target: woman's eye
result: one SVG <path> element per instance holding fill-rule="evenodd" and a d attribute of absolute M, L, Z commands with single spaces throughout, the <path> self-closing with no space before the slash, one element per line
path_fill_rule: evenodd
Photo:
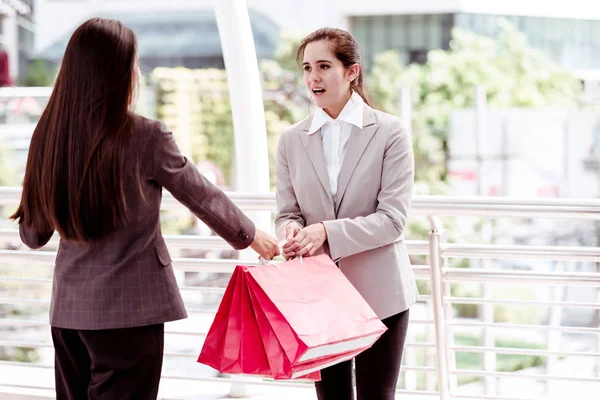
<path fill-rule="evenodd" d="M 327 65 L 321 65 L 321 68 L 323 69 L 327 69 L 330 67 Z"/>
<path fill-rule="evenodd" d="M 310 67 L 306 66 L 304 67 L 304 71 L 309 71 L 310 69 Z"/>

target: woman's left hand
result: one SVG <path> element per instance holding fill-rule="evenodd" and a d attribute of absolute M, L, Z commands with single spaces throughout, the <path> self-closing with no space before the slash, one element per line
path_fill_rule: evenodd
<path fill-rule="evenodd" d="M 308 226 L 302 229 L 294 236 L 293 241 L 289 242 L 283 249 L 283 253 L 291 253 L 292 257 L 305 256 L 312 256 L 318 249 L 322 247 L 327 238 L 327 233 L 324 224 L 319 223 Z"/>

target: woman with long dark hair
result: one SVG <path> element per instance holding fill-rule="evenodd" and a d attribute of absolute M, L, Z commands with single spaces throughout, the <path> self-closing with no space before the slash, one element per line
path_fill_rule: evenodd
<path fill-rule="evenodd" d="M 131 111 L 139 75 L 135 34 L 118 21 L 95 18 L 82 24 L 71 37 L 51 96 L 34 132 L 30 146 L 20 205 L 12 217 L 18 220 L 21 238 L 30 248 L 39 248 L 46 244 L 56 230 L 61 236 L 55 266 L 50 317 L 55 353 L 56 392 L 59 399 L 156 399 L 163 359 L 164 322 L 186 318 L 186 311 L 175 279 L 170 256 L 160 230 L 159 213 L 163 186 L 236 250 L 250 246 L 262 257 L 270 259 L 279 253 L 275 238 L 259 230 L 228 198 L 220 189 L 208 182 L 180 152 L 171 133 L 163 123 L 138 116 Z"/>

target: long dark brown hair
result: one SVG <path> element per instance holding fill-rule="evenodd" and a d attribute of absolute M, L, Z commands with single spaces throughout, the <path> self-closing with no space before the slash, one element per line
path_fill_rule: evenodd
<path fill-rule="evenodd" d="M 135 33 L 118 21 L 96 18 L 87 21 L 77 28 L 70 39 L 49 101 L 34 131 L 29 149 L 20 205 L 11 217 L 41 233 L 57 231 L 64 240 L 87 241 L 100 238 L 119 224 L 128 220 L 128 214 L 123 185 L 124 142 L 131 131 L 132 117 L 129 108 L 135 90 L 137 49 Z"/>
<path fill-rule="evenodd" d="M 366 92 L 363 77 L 363 64 L 359 46 L 357 42 L 351 34 L 345 30 L 334 28 L 323 28 L 313 32 L 303 39 L 300 44 L 296 54 L 296 60 L 299 66 L 301 66 L 303 59 L 306 46 L 310 43 L 324 40 L 328 41 L 332 52 L 335 56 L 346 68 L 350 68 L 353 64 L 358 64 L 360 68 L 359 75 L 355 80 L 351 82 L 351 88 L 361 96 L 367 105 L 371 105 Z"/>

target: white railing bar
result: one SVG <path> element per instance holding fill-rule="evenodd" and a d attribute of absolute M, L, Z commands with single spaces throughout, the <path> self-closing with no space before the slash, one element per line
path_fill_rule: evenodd
<path fill-rule="evenodd" d="M 54 279 L 50 278 L 26 278 L 20 277 L 4 276 L 0 276 L 0 282 L 10 282 L 31 283 L 41 283 L 45 284 L 52 283 Z"/>
<path fill-rule="evenodd" d="M 526 258 L 530 259 L 551 260 L 585 261 L 600 262 L 600 247 L 585 247 L 563 246 L 559 247 L 547 246 L 516 246 L 453 244 L 444 244 L 442 248 L 442 256 L 448 258 L 472 258 L 507 259 L 521 259 Z M 27 259 L 48 258 L 54 260 L 57 252 L 51 251 L 13 250 L 1 250 L 2 257 L 17 257 Z M 214 244 L 219 248 L 231 248 L 224 241 L 210 237 L 190 236 L 187 242 L 197 242 L 193 248 L 206 249 L 212 249 Z M 411 244 L 412 250 L 408 252 L 412 255 L 425 255 L 426 246 L 416 241 L 407 241 L 407 245 Z M 172 245 L 179 247 L 192 248 L 188 246 L 184 246 L 177 243 Z M 178 260 L 199 260 L 181 258 Z M 247 265 L 257 265 L 255 262 Z M 170 242 L 177 242 L 174 238 Z M 221 261 L 227 260 L 217 259 Z"/>
<path fill-rule="evenodd" d="M 422 348 L 436 349 L 434 348 L 436 347 L 435 343 L 430 343 L 410 342 L 406 342 L 404 347 Z"/>
<path fill-rule="evenodd" d="M 575 327 L 569 326 L 559 326 L 527 324 L 490 323 L 470 322 L 455 320 L 448 320 L 445 325 L 452 326 L 482 328 L 509 329 L 520 329 L 542 331 L 557 331 L 573 333 L 592 334 L 600 334 L 600 328 Z"/>
<path fill-rule="evenodd" d="M 434 391 L 416 390 L 412 390 L 396 389 L 395 394 L 403 396 L 421 396 L 434 397 L 434 400 L 439 400 L 439 393 Z M 267 381 L 267 383 L 253 382 L 248 382 L 247 385 L 262 385 L 279 386 L 292 387 L 307 388 L 308 383 L 303 386 L 294 385 L 290 383 L 274 382 Z M 163 396 L 159 398 L 162 400 L 188 400 L 191 398 L 189 396 L 179 397 Z M 492 398 L 498 400 L 521 400 L 523 399 L 501 398 Z M 220 380 L 217 382 L 228 382 L 218 378 L 212 378 Z M 171 377 L 167 377 L 167 379 L 182 379 L 178 377 L 176 378 Z M 208 381 L 207 379 L 203 379 L 204 381 Z"/>
<path fill-rule="evenodd" d="M 258 380 L 247 381 L 243 382 L 248 385 L 265 386 L 285 387 L 306 388 L 310 388 L 311 383 L 309 382 L 297 380 L 293 381 L 282 381 L 260 380 L 256 379 Z M 188 381 L 214 382 L 219 383 L 231 383 L 231 379 L 224 377 L 201 377 L 191 376 L 169 375 L 162 375 L 161 379 L 181 380 Z"/>
<path fill-rule="evenodd" d="M 416 279 L 423 280 L 430 280 L 431 274 L 430 270 L 430 266 L 426 265 L 414 265 L 413 268 L 413 272 L 415 276 Z"/>
<path fill-rule="evenodd" d="M 52 92 L 53 87 L 2 87 L 0 90 L 0 98 L 5 99 L 10 99 L 28 97 L 38 97 L 49 98 Z"/>
<path fill-rule="evenodd" d="M 190 249 L 231 249 L 231 246 L 224 240 L 217 236 L 182 235 L 164 235 L 163 237 L 168 246 Z M 17 229 L 0 229 L 0 242 L 7 241 L 20 242 L 20 237 Z M 59 243 L 59 235 L 55 233 L 47 244 L 51 246 L 57 246 Z"/>
<path fill-rule="evenodd" d="M 211 294 L 224 294 L 226 288 L 222 287 L 216 287 L 196 286 L 179 286 L 180 291 L 192 291 Z"/>
<path fill-rule="evenodd" d="M 548 356 L 553 355 L 571 357 L 589 357 L 600 358 L 600 353 L 576 352 L 555 351 L 534 349 L 513 348 L 497 347 L 469 346 L 450 346 L 449 349 L 458 352 L 482 353 L 489 352 L 493 352 L 501 354 L 526 355 L 543 356 Z"/>
<path fill-rule="evenodd" d="M 37 385 L 27 385 L 10 383 L 4 382 L 0 382 L 0 387 L 14 388 L 17 389 L 28 389 L 45 390 L 49 390 L 54 391 L 55 387 L 53 386 Z"/>
<path fill-rule="evenodd" d="M 0 339 L 0 347 L 38 348 L 53 348 L 53 343 L 49 342 L 33 341 Z M 165 335 L 182 335 L 200 337 L 206 337 L 207 333 L 178 332 L 176 331 L 165 331 Z M 193 357 L 197 358 L 199 354 L 182 352 L 164 352 L 165 356 L 180 357 Z M 434 348 L 436 344 L 430 343 L 405 343 L 405 347 L 424 348 Z M 435 371 L 435 367 L 423 367 L 426 369 L 415 369 L 415 371 Z M 408 366 L 403 366 L 402 369 L 409 368 Z M 416 366 L 411 368 L 421 368 Z"/>
<path fill-rule="evenodd" d="M 436 367 L 422 366 L 416 366 L 402 365 L 401 368 L 402 371 L 411 371 L 420 372 L 433 373 L 437 373 L 437 369 Z"/>
<path fill-rule="evenodd" d="M 236 265 L 258 266 L 258 260 L 215 259 L 189 258 L 172 258 L 173 268 L 176 270 L 192 272 L 232 273 Z M 56 256 L 56 252 L 52 251 L 24 250 L 0 250 L 0 262 L 22 264 L 25 262 L 33 262 L 41 265 L 54 266 Z M 418 265 L 414 267 L 415 276 L 424 277 L 429 273 L 429 266 Z"/>
<path fill-rule="evenodd" d="M 10 340 L 6 340 L 0 339 L 0 346 L 7 347 L 31 348 L 53 348 L 53 343 L 49 342 L 31 341 Z"/>
<path fill-rule="evenodd" d="M 216 309 L 212 309 L 194 308 L 190 308 L 186 307 L 187 314 L 190 316 L 207 315 L 214 315 L 216 314 L 218 310 Z"/>
<path fill-rule="evenodd" d="M 172 258 L 173 268 L 177 270 L 190 271 L 210 272 L 217 273 L 232 273 L 236 265 L 258 266 L 258 260 L 213 259 L 174 258 Z M 56 252 L 48 251 L 13 250 L 0 250 L 0 261 L 3 262 L 22 264 L 24 262 L 31 262 L 53 266 L 55 262 Z"/>
<path fill-rule="evenodd" d="M 498 259 L 530 259 L 553 260 L 586 261 L 600 261 L 600 247 L 549 246 L 502 245 L 472 244 L 446 244 L 442 246 L 442 256 L 449 258 L 475 258 Z"/>
<path fill-rule="evenodd" d="M 215 315 L 217 311 L 217 309 L 206 309 L 190 308 L 186 308 L 188 315 Z M 409 322 L 410 324 L 423 325 L 433 325 L 435 321 L 431 320 L 416 320 L 410 319 Z M 2 303 L 0 298 L 0 304 Z"/>
<path fill-rule="evenodd" d="M 0 318 L 0 326 L 18 326 L 41 327 L 49 327 L 49 322 L 47 321 L 40 321 L 20 319 L 8 319 Z"/>
<path fill-rule="evenodd" d="M 429 325 L 433 325 L 435 321 L 431 320 L 427 320 L 413 319 L 409 319 L 409 324 Z"/>
<path fill-rule="evenodd" d="M 2 361 L 4 360 L 0 361 L 0 366 L 21 367 L 28 367 L 46 369 L 53 369 L 54 365 L 43 364 L 35 363 L 22 362 L 10 361 Z"/>
<path fill-rule="evenodd" d="M 582 218 L 595 220 L 600 218 L 600 201 L 592 199 L 563 199 L 535 200 L 489 197 L 460 197 L 438 196 L 413 196 L 410 213 L 420 215 L 461 216 L 464 215 L 494 217 L 561 218 Z M 240 208 L 255 211 L 275 211 L 274 193 L 260 194 L 233 192 L 226 193 Z M 163 195 L 162 209 L 182 208 L 181 204 L 166 191 Z"/>
<path fill-rule="evenodd" d="M 402 365 L 401 370 L 404 371 L 412 371 L 419 372 L 432 373 L 437 372 L 437 368 L 433 367 L 425 366 L 416 366 Z M 195 353 L 175 352 L 165 352 L 164 355 L 170 357 L 193 358 L 197 359 L 199 355 Z"/>
<path fill-rule="evenodd" d="M 175 352 L 165 352 L 162 354 L 166 357 L 188 358 L 193 358 L 197 359 L 199 356 L 200 355 L 195 353 Z"/>
<path fill-rule="evenodd" d="M 500 397 L 496 396 L 476 395 L 453 395 L 452 398 L 454 400 L 469 400 L 473 399 L 474 400 L 532 400 L 531 398 L 513 397 Z"/>
<path fill-rule="evenodd" d="M 171 330 L 165 329 L 165 334 L 172 335 L 190 336 L 199 337 L 204 337 L 208 334 L 204 332 L 197 332 L 183 331 Z"/>
<path fill-rule="evenodd" d="M 51 300 L 47 299 L 39 299 L 17 298 L 0 298 L 0 304 L 28 304 L 45 305 L 49 305 Z"/>
<path fill-rule="evenodd" d="M 189 291 L 205 293 L 214 294 L 224 294 L 226 287 L 190 286 L 179 286 L 180 291 Z M 14 277 L 0 276 L 0 282 L 11 282 L 34 283 L 38 283 L 51 284 L 54 280 L 51 278 L 26 278 Z M 429 300 L 431 296 L 427 295 L 420 295 L 418 302 L 425 302 Z M 600 305 L 597 307 L 600 308 Z"/>
<path fill-rule="evenodd" d="M 37 299 L 15 298 L 0 298 L 0 304 L 26 304 L 47 305 L 51 304 L 49 299 Z M 208 309 L 186 308 L 188 315 L 213 315 L 217 313 L 217 309 Z M 412 324 L 429 325 L 433 324 L 434 320 L 410 320 L 411 325 Z"/>
<path fill-rule="evenodd" d="M 600 286 L 600 274 L 596 273 L 584 273 L 536 271 L 523 271 L 507 270 L 468 268 L 445 268 L 443 272 L 445 280 L 450 281 L 467 281 L 486 282 L 507 283 L 520 282 L 547 284 L 574 285 L 587 285 Z"/>
<path fill-rule="evenodd" d="M 312 383 L 304 381 L 294 381 L 296 382 L 285 381 L 255 380 L 257 381 L 247 381 L 248 386 L 264 386 L 287 387 L 305 388 L 310 389 L 312 385 Z M 160 379 L 183 380 L 188 380 L 210 382 L 229 384 L 231 382 L 228 378 L 214 377 L 190 377 L 170 375 L 162 375 Z M 407 390 L 397 389 L 396 394 L 407 395 L 432 396 L 438 396 L 438 393 L 433 391 Z M 0 383 L 0 386 L 12 387 L 17 388 L 53 390 L 54 390 L 54 386 L 48 386 L 36 385 L 36 386 L 12 384 L 6 383 Z M 8 365 L 18 367 L 53 368 L 53 366 L 36 365 L 31 363 L 15 362 L 0 362 L 0 365 Z M 172 397 L 164 397 L 164 399 L 171 399 L 175 400 L 184 398 Z"/>
<path fill-rule="evenodd" d="M 582 218 L 595 220 L 600 219 L 600 201 L 595 199 L 519 199 L 503 197 L 473 197 L 431 196 L 418 195 L 413 197 L 411 205 L 411 213 L 421 215 L 460 216 L 464 215 L 475 216 L 506 217 L 549 218 Z M 263 194 L 234 192 L 225 192 L 238 206 L 244 209 L 256 211 L 275 211 L 275 200 L 274 193 Z M 21 187 L 0 187 L 0 205 L 16 205 L 20 201 Z M 168 192 L 164 190 L 162 205 L 163 209 L 179 208 L 183 207 Z"/>
<path fill-rule="evenodd" d="M 276 208 L 275 199 L 273 194 L 239 193 L 241 192 L 226 192 L 227 195 L 237 206 L 246 211 L 256 211 L 273 212 Z M 168 192 L 164 190 L 161 205 L 161 209 L 166 210 L 181 209 L 185 208 Z"/>
<path fill-rule="evenodd" d="M 258 380 L 254 381 L 245 381 L 244 383 L 250 386 L 254 385 L 259 386 L 291 387 L 301 388 L 305 388 L 309 389 L 312 388 L 312 382 L 302 381 L 288 381 Z M 194 377 L 171 375 L 163 375 L 160 379 L 185 380 L 189 380 L 211 382 L 217 382 L 230 383 L 229 378 L 213 377 Z M 414 395 L 418 395 L 437 396 L 438 392 L 429 391 L 409 390 L 397 389 L 395 394 Z"/>
<path fill-rule="evenodd" d="M 171 247 L 190 249 L 204 249 L 208 250 L 219 249 L 231 249 L 231 246 L 224 240 L 217 236 L 183 235 L 164 235 L 163 237 L 167 245 Z M 409 253 L 413 255 L 428 255 L 428 245 L 427 241 L 411 240 L 407 240 L 406 245 Z M 18 229 L 0 229 L 0 243 L 4 241 L 9 241 L 20 242 L 20 238 Z M 59 234 L 54 234 L 47 245 L 57 246 L 59 242 Z"/>
<path fill-rule="evenodd" d="M 415 240 L 406 240 L 405 242 L 407 249 L 408 253 L 411 255 L 421 255 L 425 256 L 429 254 L 429 244 L 427 241 Z"/>
<path fill-rule="evenodd" d="M 597 287 L 600 285 L 596 282 L 577 279 L 565 280 L 559 278 L 537 279 L 530 277 L 503 276 L 489 275 L 477 275 L 477 276 L 461 278 L 455 277 L 450 277 L 445 281 L 450 282 L 476 282 L 485 283 L 508 284 L 526 284 L 530 285 L 534 284 L 545 285 L 558 285 L 568 287 L 568 286 L 577 287 Z"/>
<path fill-rule="evenodd" d="M 201 381 L 230 382 L 228 378 L 209 378 L 193 376 L 161 375 L 161 379 L 188 380 Z M 0 365 L 16 367 L 29 367 L 45 369 L 53 369 L 55 365 L 22 362 L 4 361 L 0 361 Z M 251 382 L 254 384 L 276 386 L 274 385 L 286 387 L 299 385 L 299 387 L 308 387 L 307 383 L 302 383 L 302 381 L 289 382 L 285 381 L 280 382 L 274 381 L 259 381 L 255 382 Z M 414 367 L 402 366 L 402 370 L 412 370 L 424 372 L 436 372 L 436 368 L 426 367 Z"/>
<path fill-rule="evenodd" d="M 512 253 L 506 250 L 512 246 L 481 245 L 446 245 L 453 246 L 442 253 L 445 258 L 476 258 L 485 254 L 492 258 L 516 259 L 526 257 L 543 260 L 554 260 L 561 259 L 573 261 L 600 261 L 600 248 L 594 247 L 585 248 L 569 247 L 556 248 L 552 251 L 550 246 L 546 251 L 541 251 L 540 247 L 526 246 L 519 246 L 519 253 Z M 55 263 L 56 251 L 8 250 L 0 250 L 0 257 L 3 261 L 22 262 L 22 260 Z M 234 265 L 242 263 L 246 265 L 258 265 L 256 260 L 199 259 L 191 258 L 177 258 L 173 261 L 181 265 L 197 266 L 197 264 L 204 265 L 211 263 L 217 265 Z M 576 276 L 588 275 L 600 279 L 599 274 L 572 274 Z M 469 273 L 477 269 L 452 269 L 452 271 L 459 270 Z M 504 274 L 522 273 L 525 271 L 504 271 Z M 557 275 L 564 275 L 569 273 L 557 273 Z"/>
<path fill-rule="evenodd" d="M 456 369 L 449 372 L 452 374 L 460 375 L 479 376 L 483 377 L 486 376 L 520 378 L 537 380 L 554 381 L 568 381 L 583 382 L 600 383 L 600 378 L 584 377 L 564 376 L 537 374 L 525 374 L 508 372 L 485 371 Z"/>
<path fill-rule="evenodd" d="M 448 303 L 461 304 L 506 304 L 519 305 L 542 306 L 554 307 L 555 306 L 567 308 L 579 308 L 600 309 L 600 303 L 563 302 L 554 301 L 554 302 L 530 300 L 500 299 L 470 298 L 472 297 L 444 297 L 444 301 Z"/>

